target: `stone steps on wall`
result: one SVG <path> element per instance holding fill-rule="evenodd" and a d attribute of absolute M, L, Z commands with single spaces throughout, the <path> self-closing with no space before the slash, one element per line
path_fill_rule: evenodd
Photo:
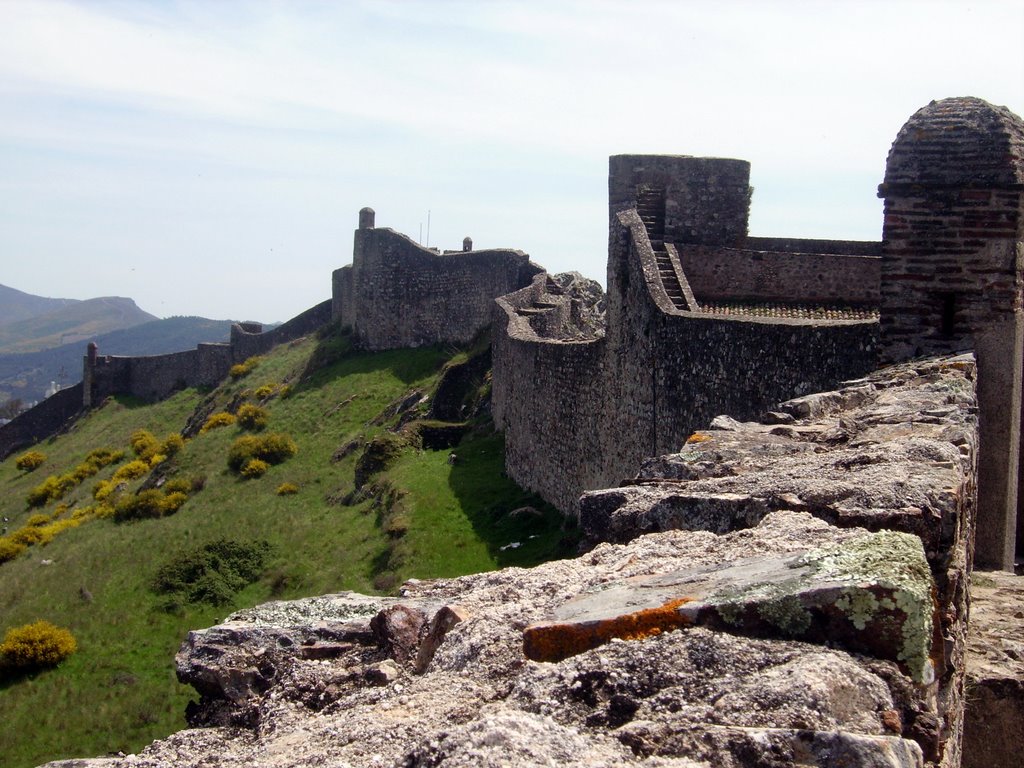
<path fill-rule="evenodd" d="M 652 189 L 654 190 L 639 190 L 636 205 L 636 209 L 645 227 L 657 263 L 660 280 L 665 291 L 674 306 L 684 311 L 688 308 L 684 296 L 684 292 L 665 246 L 665 190 Z"/>

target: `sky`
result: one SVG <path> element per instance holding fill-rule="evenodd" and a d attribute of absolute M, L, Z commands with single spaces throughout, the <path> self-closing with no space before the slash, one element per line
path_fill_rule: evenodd
<path fill-rule="evenodd" d="M 156 316 L 197 315 L 218 319 L 283 321 L 330 297 L 331 271 L 350 262 L 359 208 L 373 206 L 377 222 L 433 247 L 458 248 L 469 235 L 477 248 L 518 247 L 551 272 L 575 270 L 604 283 L 607 242 L 607 156 L 627 152 L 744 158 L 752 163 L 751 235 L 878 240 L 881 235 L 881 203 L 876 196 L 891 142 L 910 115 L 933 99 L 972 94 L 1024 115 L 1024 0 L 753 1 L 439 0 L 301 2 L 0 0 L 0 283 L 29 293 L 66 299 L 125 295 Z"/>

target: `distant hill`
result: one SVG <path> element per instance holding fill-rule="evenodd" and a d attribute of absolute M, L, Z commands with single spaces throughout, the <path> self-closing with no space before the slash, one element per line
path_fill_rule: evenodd
<path fill-rule="evenodd" d="M 25 404 L 42 399 L 51 381 L 67 386 L 81 380 L 83 358 L 87 341 L 96 341 L 102 354 L 119 355 L 154 355 L 191 349 L 201 342 L 227 342 L 233 320 L 213 320 L 197 317 L 173 317 L 167 319 L 145 322 L 132 327 L 94 335 L 49 349 L 17 354 L 0 354 L 0 402 L 9 398 L 20 398 Z"/>
<path fill-rule="evenodd" d="M 91 339 L 102 334 L 156 320 L 155 316 L 140 309 L 131 298 L 105 297 L 76 301 L 35 297 L 15 291 L 15 314 L 21 314 L 21 318 L 0 323 L 0 353 L 26 353 Z M 33 308 L 45 310 L 39 313 L 23 316 Z M 14 290 L 4 287 L 5 292 Z M 44 302 L 57 302 L 48 305 Z"/>
<path fill-rule="evenodd" d="M 0 284 L 0 326 L 45 314 L 68 307 L 79 302 L 73 299 L 50 298 L 37 296 Z"/>

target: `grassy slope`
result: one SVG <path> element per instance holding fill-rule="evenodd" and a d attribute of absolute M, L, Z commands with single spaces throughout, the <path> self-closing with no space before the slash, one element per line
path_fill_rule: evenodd
<path fill-rule="evenodd" d="M 15 470 L 13 457 L 0 465 L 0 507 L 12 531 L 29 516 L 23 501 L 28 490 L 47 476 L 69 470 L 96 446 L 126 449 L 129 434 L 140 427 L 162 436 L 180 430 L 194 409 L 205 402 L 218 410 L 244 390 L 291 380 L 293 394 L 267 402 L 271 430 L 288 432 L 299 444 L 299 453 L 258 480 L 240 481 L 226 470 L 225 456 L 238 431 L 233 425 L 191 439 L 176 462 L 183 476 L 205 475 L 206 486 L 172 517 L 126 524 L 99 519 L 62 533 L 45 547 L 34 547 L 17 559 L 0 566 L 0 632 L 42 618 L 72 629 L 80 650 L 57 669 L 0 685 L 0 756 L 5 767 L 31 766 L 56 757 L 96 755 L 115 750 L 135 751 L 149 741 L 184 726 L 183 710 L 193 692 L 176 682 L 172 658 L 187 629 L 208 626 L 234 609 L 276 598 L 285 599 L 347 589 L 372 592 L 384 568 L 396 581 L 467 573 L 512 564 L 529 565 L 556 555 L 562 534 L 557 513 L 511 518 L 507 511 L 535 500 L 502 477 L 503 449 L 500 437 L 480 428 L 458 446 L 459 463 L 447 464 L 448 451 L 405 450 L 383 478 L 403 492 L 401 513 L 408 523 L 404 536 L 385 533 L 369 499 L 351 507 L 327 500 L 350 491 L 358 451 L 336 463 L 330 460 L 337 448 L 357 436 L 369 437 L 383 429 L 367 423 L 411 388 L 430 389 L 447 355 L 437 348 L 357 355 L 347 353 L 343 339 L 306 340 L 276 350 L 248 376 L 204 396 L 190 389 L 156 405 L 140 406 L 115 401 L 90 414 L 72 432 L 41 446 L 49 461 L 28 476 Z M 276 552 L 263 580 L 245 589 L 229 607 L 189 606 L 180 615 L 163 612 L 148 585 L 157 567 L 174 554 L 220 537 L 267 539 Z M 87 505 L 92 484 L 112 474 L 112 466 L 67 497 Z M 274 489 L 284 481 L 300 486 L 297 495 L 277 496 Z M 522 541 L 522 547 L 500 549 L 512 541 Z"/>

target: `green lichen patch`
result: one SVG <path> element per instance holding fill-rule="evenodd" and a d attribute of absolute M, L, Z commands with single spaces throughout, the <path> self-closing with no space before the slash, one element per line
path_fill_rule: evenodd
<path fill-rule="evenodd" d="M 748 623 L 772 626 L 785 637 L 819 636 L 823 630 L 845 636 L 850 632 L 865 634 L 860 638 L 849 636 L 853 649 L 880 648 L 874 633 L 883 633 L 885 638 L 883 656 L 903 662 L 916 682 L 929 682 L 933 674 L 929 654 L 932 639 L 933 583 L 919 538 L 908 534 L 885 531 L 865 535 L 839 545 L 813 550 L 787 562 L 758 571 L 747 568 L 744 575 L 752 581 L 720 587 L 704 598 L 704 604 L 711 607 L 725 625 L 738 631 Z"/>
<path fill-rule="evenodd" d="M 834 605 L 846 614 L 855 627 L 863 630 L 880 609 L 890 612 L 894 609 L 903 615 L 901 624 L 902 644 L 897 660 L 904 662 L 917 682 L 927 682 L 933 673 L 929 657 L 932 635 L 933 583 L 920 540 L 914 535 L 890 531 L 882 531 L 858 538 L 840 545 L 810 551 L 796 559 L 793 567 L 809 567 L 814 579 L 851 584 Z M 892 598 L 879 599 L 861 586 L 866 583 L 875 584 L 891 590 Z"/>

